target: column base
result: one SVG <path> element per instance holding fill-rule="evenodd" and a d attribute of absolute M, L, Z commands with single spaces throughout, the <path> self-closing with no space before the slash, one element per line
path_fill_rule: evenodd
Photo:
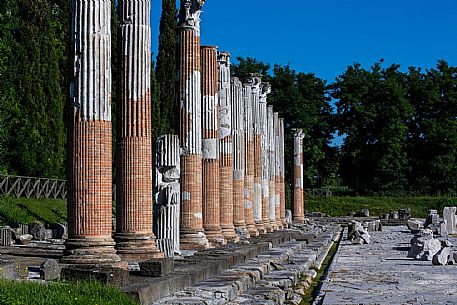
<path fill-rule="evenodd" d="M 230 226 L 232 227 L 222 227 L 222 234 L 227 241 L 228 242 L 232 242 L 236 243 L 240 241 L 240 237 L 236 234 L 234 226 Z"/>
<path fill-rule="evenodd" d="M 280 227 L 276 221 L 277 220 L 270 220 L 270 225 L 272 229 L 272 231 L 276 231 L 280 229 Z"/>
<path fill-rule="evenodd" d="M 112 238 L 79 237 L 74 237 L 66 240 L 65 245 L 64 255 L 61 259 L 61 262 L 65 264 L 84 265 L 93 265 L 98 266 L 107 265 L 111 266 L 120 263 L 121 259 L 116 253 L 115 244 Z"/>
<path fill-rule="evenodd" d="M 257 228 L 255 224 L 247 224 L 246 226 L 248 231 L 250 235 L 250 238 L 254 237 L 258 237 L 260 234 L 260 233 Z"/>
<path fill-rule="evenodd" d="M 274 232 L 273 226 L 272 225 L 269 220 L 269 219 L 267 220 L 263 220 L 263 222 L 266 232 L 269 233 Z"/>
<path fill-rule="evenodd" d="M 160 252 L 156 245 L 153 235 L 146 234 L 126 233 L 116 233 L 115 238 L 117 254 L 120 256 L 123 261 L 132 262 L 137 262 L 154 258 L 164 258 L 164 253 Z"/>
<path fill-rule="evenodd" d="M 223 235 L 221 230 L 209 230 L 205 229 L 204 233 L 205 233 L 207 240 L 214 246 L 219 246 L 226 245 L 227 243 L 227 242 Z"/>
<path fill-rule="evenodd" d="M 295 223 L 300 224 L 304 224 L 305 220 L 305 218 L 303 217 L 293 217 L 292 222 Z"/>
<path fill-rule="evenodd" d="M 180 234 L 180 250 L 190 250 L 199 251 L 208 249 L 212 247 L 211 243 L 210 243 L 205 234 L 206 233 L 200 232 L 189 232 L 181 231 Z"/>
<path fill-rule="evenodd" d="M 250 234 L 245 224 L 237 226 L 235 226 L 235 230 L 236 234 L 241 238 L 239 239 L 248 239 L 250 238 Z"/>
<path fill-rule="evenodd" d="M 261 221 L 256 221 L 255 224 L 255 226 L 258 232 L 262 235 L 267 233 L 267 230 L 265 224 Z"/>

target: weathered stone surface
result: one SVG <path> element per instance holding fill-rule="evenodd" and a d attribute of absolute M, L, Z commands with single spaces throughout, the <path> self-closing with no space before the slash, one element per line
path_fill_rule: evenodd
<path fill-rule="evenodd" d="M 31 222 L 33 223 L 29 224 L 29 231 L 33 238 L 40 241 L 52 238 L 52 231 L 51 233 L 46 229 L 45 225 L 39 222 Z"/>
<path fill-rule="evenodd" d="M 6 227 L 0 227 L 0 245 L 3 246 L 10 246 L 12 243 L 12 229 L 8 226 L 4 226 Z"/>
<path fill-rule="evenodd" d="M 457 288 L 455 284 L 457 280 L 457 274 L 453 266 L 446 266 L 440 267 L 434 266 L 428 261 L 405 259 L 405 253 L 403 245 L 407 244 L 411 237 L 409 233 L 405 232 L 406 226 L 386 226 L 382 232 L 373 232 L 372 237 L 373 243 L 364 246 L 363 251 L 351 245 L 349 241 L 342 241 L 339 249 L 328 272 L 328 276 L 323 280 L 323 285 L 319 293 L 320 298 L 314 304 L 332 305 L 351 304 L 423 304 L 432 305 L 457 304 Z"/>
<path fill-rule="evenodd" d="M 433 265 L 447 265 L 450 260 L 454 258 L 453 257 L 452 249 L 448 247 L 444 247 L 434 255 L 432 261 Z"/>
<path fill-rule="evenodd" d="M 294 181 L 294 190 L 293 217 L 293 222 L 304 222 L 304 209 L 305 211 L 304 202 L 304 195 L 303 160 L 303 144 L 304 134 L 302 129 L 294 129 Z"/>
<path fill-rule="evenodd" d="M 402 209 L 399 209 L 398 213 L 399 215 L 399 219 L 404 220 L 409 220 L 411 217 L 411 212 L 410 208 L 406 208 Z"/>
<path fill-rule="evenodd" d="M 143 276 L 156 277 L 160 277 L 165 276 L 173 272 L 174 270 L 174 260 L 171 258 L 166 258 L 162 259 L 155 259 L 139 262 L 140 271 Z"/>
<path fill-rule="evenodd" d="M 52 238 L 55 239 L 66 239 L 68 238 L 68 234 L 67 225 L 65 224 L 52 224 L 50 225 L 50 229 L 52 232 Z"/>
<path fill-rule="evenodd" d="M 415 232 L 420 230 L 424 228 L 423 226 L 423 222 L 419 220 L 408 220 L 407 222 L 407 226 L 410 230 Z"/>
<path fill-rule="evenodd" d="M 445 207 L 443 210 L 443 217 L 446 222 L 447 233 L 452 235 L 457 233 L 457 228 L 456 217 L 457 207 Z"/>
<path fill-rule="evenodd" d="M 364 228 L 360 222 L 353 221 L 352 223 L 348 224 L 348 233 L 347 238 L 354 244 L 369 244 L 371 240 L 370 239 L 370 235 L 366 229 Z"/>
<path fill-rule="evenodd" d="M 12 261 L 4 260 L 0 260 L 0 279 L 11 280 L 16 280 L 20 279 L 20 276 L 18 267 L 16 263 Z"/>
<path fill-rule="evenodd" d="M 289 224 L 293 223 L 292 222 L 292 211 L 287 209 L 285 212 L 286 222 Z"/>
<path fill-rule="evenodd" d="M 441 243 L 438 239 L 434 239 L 433 236 L 428 235 L 426 236 L 416 236 L 410 240 L 411 249 L 408 253 L 407 257 L 422 260 L 426 260 L 431 261 L 436 253 L 440 251 L 441 247 Z"/>
<path fill-rule="evenodd" d="M 437 214 L 437 210 L 429 210 L 428 214 L 425 221 L 424 226 L 426 228 L 430 226 L 430 225 L 435 226 L 439 225 L 438 224 L 439 219 L 439 215 Z"/>
<path fill-rule="evenodd" d="M 32 242 L 33 236 L 29 234 L 24 234 L 26 235 L 20 235 L 16 241 L 18 244 L 25 245 L 30 244 Z"/>
<path fill-rule="evenodd" d="M 61 272 L 61 276 L 63 279 L 78 280 L 94 280 L 99 281 L 103 283 L 117 286 L 121 287 L 129 284 L 129 275 L 127 270 L 125 269 L 107 266 L 75 265 L 70 265 L 63 268 Z"/>
<path fill-rule="evenodd" d="M 47 260 L 41 264 L 40 269 L 40 278 L 47 281 L 57 280 L 60 276 L 61 271 L 61 267 L 57 261 L 53 259 L 49 259 Z"/>

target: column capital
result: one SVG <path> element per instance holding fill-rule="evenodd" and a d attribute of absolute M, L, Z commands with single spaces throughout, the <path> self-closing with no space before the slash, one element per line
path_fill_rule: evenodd
<path fill-rule="evenodd" d="M 292 129 L 295 138 L 299 138 L 300 140 L 304 139 L 305 136 L 302 128 L 296 128 Z"/>
<path fill-rule="evenodd" d="M 184 28 L 190 28 L 194 30 L 199 36 L 200 30 L 200 20 L 201 22 L 200 16 L 202 12 L 202 8 L 206 0 L 181 0 L 181 4 L 179 16 L 179 27 Z"/>

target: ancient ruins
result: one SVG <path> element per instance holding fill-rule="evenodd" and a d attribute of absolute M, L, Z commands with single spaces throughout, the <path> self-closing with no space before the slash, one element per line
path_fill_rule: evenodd
<path fill-rule="evenodd" d="M 179 134 L 162 135 L 153 141 L 151 115 L 151 56 L 150 0 L 121 0 L 121 61 L 118 73 L 111 72 L 111 2 L 104 0 L 71 0 L 71 42 L 74 61 L 71 88 L 68 164 L 68 224 L 58 224 L 49 229 L 38 223 L 12 228 L 0 227 L 0 253 L 27 256 L 46 255 L 56 259 L 42 262 L 37 278 L 43 280 L 82 277 L 117 285 L 144 304 L 300 304 L 305 291 L 329 263 L 329 268 L 316 304 L 343 304 L 347 301 L 397 304 L 392 289 L 413 304 L 416 285 L 430 293 L 422 299 L 430 304 L 443 304 L 447 299 L 432 289 L 434 285 L 450 295 L 457 295 L 457 290 L 440 282 L 455 283 L 457 273 L 445 274 L 444 269 L 457 264 L 457 252 L 453 252 L 453 243 L 457 242 L 457 207 L 445 207 L 441 219 L 437 210 L 431 210 L 425 221 L 411 219 L 411 210 L 403 209 L 374 220 L 366 209 L 357 215 L 336 218 L 305 213 L 304 182 L 304 132 L 302 128 L 292 129 L 293 134 L 285 135 L 291 128 L 269 102 L 273 87 L 259 74 L 252 74 L 242 80 L 232 76 L 231 54 L 214 46 L 200 46 L 200 21 L 204 0 L 181 0 L 177 35 L 178 49 L 178 64 L 176 102 L 179 109 Z M 116 180 L 116 216 L 113 221 L 111 89 L 112 74 L 120 77 L 120 95 L 117 107 Z M 293 195 L 292 211 L 286 209 L 286 139 L 293 139 L 293 173 L 291 189 Z M 412 276 L 402 283 L 398 275 L 406 270 L 407 260 L 420 280 Z M 9 262 L 0 267 L 0 279 L 15 273 Z M 355 257 L 363 261 L 364 273 L 357 272 Z M 391 258 L 382 257 L 386 251 L 394 251 Z M 347 278 L 353 278 L 355 285 L 346 285 Z M 325 261 L 337 252 L 334 261 Z M 382 296 L 366 295 L 366 290 Z M 443 269 L 432 269 L 439 264 Z"/>
<path fill-rule="evenodd" d="M 74 0 L 72 12 L 75 62 L 75 79 L 72 85 L 72 111 L 74 118 L 70 140 L 69 237 L 64 261 L 68 263 L 95 264 L 113 264 L 121 260 L 131 262 L 171 256 L 182 251 L 198 251 L 253 237 L 287 227 L 285 220 L 284 161 L 284 123 L 268 104 L 268 95 L 271 91 L 270 84 L 262 82 L 262 75 L 254 74 L 244 84 L 230 75 L 230 53 L 220 51 L 214 46 L 200 46 L 200 15 L 204 1 L 181 1 L 178 30 L 179 66 L 177 101 L 180 109 L 180 135 L 165 135 L 159 138 L 152 150 L 150 90 L 150 2 L 129 0 L 121 3 L 121 31 L 122 51 L 120 71 L 121 93 L 118 108 L 116 169 L 117 173 L 116 223 L 113 241 L 111 223 L 111 150 L 110 93 L 111 86 L 110 55 L 110 7 L 103 1 L 95 1 L 86 6 L 82 1 Z M 300 214 L 293 219 L 303 219 L 303 195 L 301 199 L 301 207 L 295 207 Z M 97 16 L 96 23 L 85 23 L 92 15 Z M 96 32 L 95 36 L 85 35 L 89 31 Z"/>

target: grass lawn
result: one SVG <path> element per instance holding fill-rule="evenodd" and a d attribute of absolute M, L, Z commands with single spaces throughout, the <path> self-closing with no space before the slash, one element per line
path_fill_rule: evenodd
<path fill-rule="evenodd" d="M 351 212 L 357 212 L 367 208 L 370 212 L 370 216 L 378 216 L 381 214 L 396 211 L 401 208 L 410 208 L 412 212 L 413 217 L 425 218 L 429 209 L 437 209 L 440 216 L 445 206 L 457 206 L 457 197 L 414 197 L 408 198 L 386 197 L 330 197 L 326 198 L 310 197 L 305 197 L 305 209 L 309 212 L 322 212 L 332 216 L 344 216 Z"/>
<path fill-rule="evenodd" d="M 72 283 L 60 282 L 45 284 L 26 282 L 16 282 L 0 280 L 0 305 L 80 305 L 116 305 L 120 304 L 125 305 L 138 305 L 140 304 L 116 288 L 104 285 L 97 282 L 70 282 Z"/>
<path fill-rule="evenodd" d="M 0 196 L 0 225 L 28 224 L 34 221 L 39 221 L 43 223 L 60 223 L 66 221 L 66 200 L 58 199 L 43 199 L 3 197 Z"/>

